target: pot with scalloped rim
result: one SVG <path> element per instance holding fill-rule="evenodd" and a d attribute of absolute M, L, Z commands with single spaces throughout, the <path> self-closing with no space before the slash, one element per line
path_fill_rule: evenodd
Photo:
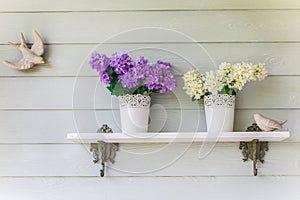
<path fill-rule="evenodd" d="M 208 95 L 204 97 L 205 116 L 206 116 L 207 131 L 210 132 L 232 132 L 233 130 L 234 118 L 235 100 L 235 96 L 234 95 L 222 94 L 215 94 L 211 95 Z"/>
<path fill-rule="evenodd" d="M 140 94 L 132 95 L 127 94 L 119 97 L 120 108 L 121 126 L 122 132 L 127 133 L 140 133 L 147 132 L 148 130 L 148 126 L 150 110 L 151 97 L 149 96 L 145 96 Z"/>

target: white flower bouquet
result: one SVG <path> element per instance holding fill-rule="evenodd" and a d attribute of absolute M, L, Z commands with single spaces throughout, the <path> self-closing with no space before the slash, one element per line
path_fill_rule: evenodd
<path fill-rule="evenodd" d="M 215 71 L 210 71 L 203 74 L 195 70 L 190 70 L 183 75 L 184 82 L 184 86 L 183 88 L 193 101 L 198 100 L 196 101 L 202 100 L 204 96 L 214 94 L 221 94 L 236 95 L 238 91 L 242 90 L 243 87 L 247 82 L 259 80 L 263 80 L 267 75 L 267 71 L 264 65 L 260 63 L 254 65 L 251 63 L 240 63 L 232 64 L 224 62 L 220 64 L 219 69 Z"/>

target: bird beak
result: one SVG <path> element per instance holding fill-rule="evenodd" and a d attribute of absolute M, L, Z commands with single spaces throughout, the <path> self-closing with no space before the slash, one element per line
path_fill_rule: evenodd
<path fill-rule="evenodd" d="M 40 64 L 45 64 L 45 61 L 42 60 L 41 62 L 40 60 Z"/>

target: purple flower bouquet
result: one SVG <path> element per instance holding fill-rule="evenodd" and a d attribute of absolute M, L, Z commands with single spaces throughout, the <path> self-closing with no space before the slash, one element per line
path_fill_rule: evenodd
<path fill-rule="evenodd" d="M 150 95 L 153 93 L 163 93 L 170 92 L 177 87 L 177 83 L 171 71 L 171 63 L 159 61 L 153 64 L 149 64 L 147 60 L 143 57 L 140 57 L 135 60 L 125 53 L 121 54 L 115 52 L 110 58 L 103 54 L 99 54 L 98 52 L 94 52 L 91 56 L 89 64 L 95 70 L 99 73 L 101 83 L 105 84 L 112 95 L 119 96 L 120 107 L 121 125 L 122 132 L 131 133 L 136 133 L 147 132 L 148 127 L 150 103 L 151 99 Z"/>
<path fill-rule="evenodd" d="M 177 87 L 177 82 L 174 77 L 171 71 L 171 64 L 167 62 L 158 61 L 153 64 L 149 64 L 147 60 L 143 57 L 140 57 L 135 60 L 126 53 L 121 54 L 117 53 L 112 54 L 110 58 L 104 54 L 100 54 L 97 52 L 93 52 L 90 59 L 89 63 L 91 67 L 99 73 L 101 83 L 105 84 L 112 95 L 121 96 L 128 94 L 140 94 L 145 96 L 149 96 L 153 93 L 163 93 L 170 92 Z"/>

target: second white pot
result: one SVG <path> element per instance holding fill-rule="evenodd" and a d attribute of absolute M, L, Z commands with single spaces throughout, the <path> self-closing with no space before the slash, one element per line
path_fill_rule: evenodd
<path fill-rule="evenodd" d="M 206 116 L 207 131 L 210 132 L 231 132 L 233 131 L 234 119 L 235 99 L 235 95 L 221 94 L 217 94 L 215 95 L 209 95 L 204 97 L 205 116 Z"/>

